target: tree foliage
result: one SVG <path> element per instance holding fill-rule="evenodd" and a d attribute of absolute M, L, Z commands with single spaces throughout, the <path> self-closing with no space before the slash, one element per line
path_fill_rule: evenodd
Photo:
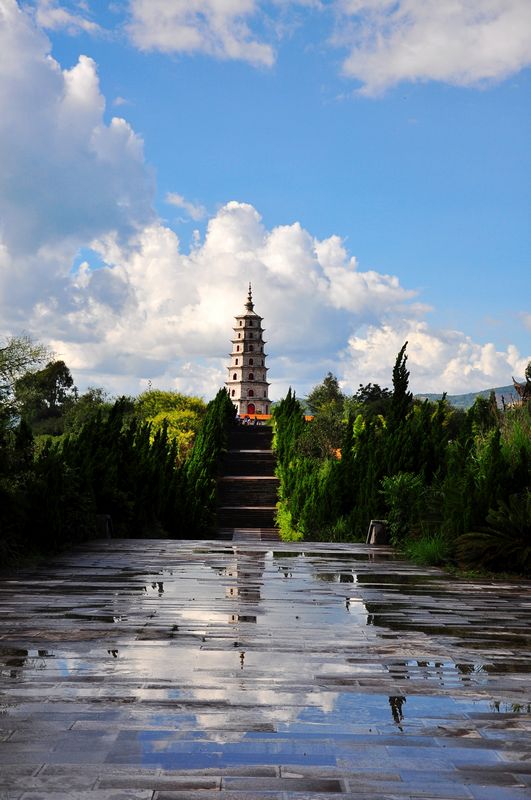
<path fill-rule="evenodd" d="M 4 427 L 0 432 L 0 560 L 14 559 L 30 552 L 52 552 L 68 544 L 101 534 L 101 520 L 111 520 L 114 536 L 164 536 L 187 538 L 207 535 L 215 520 L 217 465 L 226 441 L 226 428 L 234 414 L 234 406 L 223 389 L 208 406 L 188 457 L 179 460 L 177 439 L 170 435 L 166 420 L 155 426 L 133 414 L 130 398 L 121 398 L 110 406 L 99 392 L 90 392 L 87 399 L 83 424 L 72 423 L 70 431 L 60 437 L 48 437 L 41 448 L 36 448 L 31 429 L 23 417 L 16 429 Z"/>
<path fill-rule="evenodd" d="M 26 374 L 34 370 L 51 356 L 49 349 L 41 343 L 36 342 L 28 335 L 16 336 L 9 337 L 0 348 L 0 423 L 8 421 L 15 412 L 13 401 L 14 388 L 16 381 Z"/>
<path fill-rule="evenodd" d="M 309 411 L 313 414 L 319 413 L 325 410 L 342 414 L 345 399 L 344 395 L 341 391 L 337 377 L 330 372 L 328 372 L 322 383 L 314 387 L 306 399 L 306 401 Z"/>
<path fill-rule="evenodd" d="M 392 378 L 393 388 L 389 418 L 390 425 L 394 426 L 398 426 L 404 421 L 412 403 L 412 395 L 409 389 L 409 372 L 406 366 L 408 357 L 406 351 L 408 342 L 406 341 L 399 352 L 396 359 L 393 369 Z"/>
<path fill-rule="evenodd" d="M 12 388 L 16 380 L 27 372 L 35 368 L 49 358 L 50 352 L 46 346 L 35 341 L 28 335 L 9 337 L 0 349 L 0 381 L 3 389 L 8 389 Z"/>
<path fill-rule="evenodd" d="M 150 423 L 153 433 L 166 425 L 169 438 L 176 441 L 179 460 L 183 461 L 190 452 L 205 415 L 207 407 L 204 401 L 200 398 L 186 396 L 175 391 L 165 391 L 152 389 L 141 394 L 135 401 L 135 412 L 144 420 Z"/>
<path fill-rule="evenodd" d="M 69 404 L 64 411 L 64 430 L 66 433 L 75 434 L 79 433 L 83 426 L 89 422 L 100 413 L 101 418 L 106 419 L 113 405 L 104 389 L 100 387 L 89 387 L 85 392 L 75 398 L 75 402 Z"/>
<path fill-rule="evenodd" d="M 14 392 L 15 406 L 19 415 L 28 421 L 35 432 L 59 434 L 64 430 L 64 415 L 67 408 L 72 405 L 78 395 L 70 371 L 63 360 L 51 361 L 41 370 L 26 373 L 14 382 Z"/>
<path fill-rule="evenodd" d="M 478 399 L 468 413 L 450 407 L 445 397 L 435 403 L 413 400 L 410 389 L 405 344 L 398 353 L 393 371 L 393 393 L 371 384 L 360 386 L 357 394 L 345 402 L 342 424 L 341 458 L 318 445 L 318 437 L 311 437 L 326 417 L 326 410 L 316 413 L 313 423 L 307 424 L 290 391 L 275 415 L 275 435 L 280 483 L 280 522 L 290 527 L 288 533 L 311 539 L 365 539 L 370 519 L 388 519 L 394 541 L 409 552 L 430 550 L 430 557 L 454 557 L 469 565 L 475 562 L 494 568 L 530 571 L 528 528 L 522 521 L 529 512 L 529 492 L 531 488 L 531 408 L 527 404 L 501 412 L 494 397 Z M 464 555 L 469 544 L 472 549 L 469 560 Z M 504 541 L 507 555 L 501 556 Z"/>

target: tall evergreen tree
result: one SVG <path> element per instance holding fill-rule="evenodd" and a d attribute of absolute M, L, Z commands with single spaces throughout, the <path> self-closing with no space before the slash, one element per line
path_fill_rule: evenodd
<path fill-rule="evenodd" d="M 399 425 L 405 418 L 411 407 L 412 401 L 412 395 L 409 389 L 409 377 L 410 373 L 407 369 L 407 358 L 406 349 L 409 342 L 406 341 L 399 352 L 396 359 L 393 369 L 392 377 L 393 389 L 389 419 L 390 426 L 395 427 Z"/>

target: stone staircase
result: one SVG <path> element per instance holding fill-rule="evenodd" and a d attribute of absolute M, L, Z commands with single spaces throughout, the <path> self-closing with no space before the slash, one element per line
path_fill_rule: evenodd
<path fill-rule="evenodd" d="M 279 536 L 275 524 L 275 515 L 277 498 L 278 480 L 275 475 L 275 458 L 272 448 L 272 429 L 267 426 L 242 426 L 232 428 L 229 435 L 229 448 L 223 463 L 218 481 L 218 525 L 219 533 L 224 536 L 231 534 L 233 539 L 251 538 L 263 540 L 267 539 L 278 540 Z"/>

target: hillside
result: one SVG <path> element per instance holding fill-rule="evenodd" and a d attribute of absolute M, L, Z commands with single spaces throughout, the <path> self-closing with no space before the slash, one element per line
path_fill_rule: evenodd
<path fill-rule="evenodd" d="M 506 386 L 487 389 L 473 393 L 474 392 L 457 395 L 447 395 L 447 399 L 450 404 L 458 408 L 467 409 L 471 407 L 478 396 L 488 398 L 492 390 L 495 392 L 498 405 L 502 406 L 502 395 L 506 402 L 513 402 L 516 398 L 516 394 L 512 384 Z M 438 401 L 442 396 L 442 394 L 430 393 L 421 393 L 414 396 L 420 399 L 427 399 L 431 401 Z"/>

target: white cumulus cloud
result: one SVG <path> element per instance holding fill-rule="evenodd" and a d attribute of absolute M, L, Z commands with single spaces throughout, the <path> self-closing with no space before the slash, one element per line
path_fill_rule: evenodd
<path fill-rule="evenodd" d="M 135 354 L 141 378 L 160 378 L 173 372 L 173 381 L 190 383 L 190 371 L 183 366 L 195 359 L 199 383 L 207 372 L 218 385 L 225 380 L 224 366 L 229 348 L 233 316 L 243 308 L 248 280 L 253 283 L 258 310 L 265 318 L 270 348 L 285 359 L 280 368 L 296 377 L 293 368 L 301 359 L 308 360 L 308 367 L 296 366 L 297 375 L 324 363 L 343 346 L 352 324 L 372 321 L 409 302 L 414 293 L 403 288 L 394 277 L 358 271 L 355 260 L 349 257 L 337 236 L 319 242 L 297 223 L 268 230 L 252 205 L 232 201 L 221 208 L 209 222 L 204 240 L 197 243 L 189 252 L 182 252 L 176 234 L 159 222 L 146 227 L 122 248 L 112 236 L 91 242 L 107 266 L 96 271 L 83 264 L 67 287 L 68 306 L 62 324 L 67 336 L 53 340 L 57 350 L 68 355 L 74 368 L 107 372 L 111 361 L 115 372 L 132 368 L 131 358 L 119 362 L 117 353 Z M 45 324 L 45 315 L 40 307 L 40 325 Z M 340 292 L 336 284 L 344 281 Z"/>
<path fill-rule="evenodd" d="M 37 0 L 35 15 L 37 21 L 40 26 L 48 30 L 66 30 L 70 35 L 75 35 L 83 31 L 93 34 L 99 32 L 101 29 L 99 25 L 82 14 L 79 13 L 79 5 L 75 12 L 70 10 L 63 4 L 59 4 L 56 0 Z"/>
<path fill-rule="evenodd" d="M 49 40 L 13 0 L 0 0 L 0 149 L 2 164 L 0 172 L 0 296 L 5 303 L 6 322 L 14 316 L 23 322 L 28 303 L 37 302 L 46 293 L 61 296 L 64 292 L 63 277 L 67 274 L 80 247 L 88 245 L 92 239 L 111 234 L 122 242 L 151 220 L 152 180 L 144 162 L 142 141 L 125 120 L 115 116 L 108 125 L 104 120 L 105 101 L 100 91 L 94 60 L 82 55 L 74 67 L 66 71 L 51 57 Z"/>
<path fill-rule="evenodd" d="M 218 58 L 242 60 L 255 65 L 271 66 L 274 60 L 273 48 L 268 44 L 260 41 L 251 31 L 248 22 L 259 14 L 260 6 L 256 0 L 130 0 L 130 19 L 128 30 L 133 43 L 141 50 L 155 50 L 167 53 L 188 53 L 201 52 Z"/>
<path fill-rule="evenodd" d="M 411 385 L 416 392 L 442 392 L 457 393 L 480 390 L 508 384 L 512 374 L 523 375 L 529 356 L 524 358 L 512 344 L 504 350 L 497 349 L 493 343 L 479 344 L 460 331 L 432 329 L 426 321 L 396 318 L 364 330 L 351 336 L 343 356 L 343 378 L 351 385 L 356 381 L 363 383 L 370 381 L 389 386 L 394 358 L 403 344 L 408 341 L 408 364 Z"/>
<path fill-rule="evenodd" d="M 439 81 L 459 86 L 474 86 L 501 80 L 531 64 L 531 4 L 527 0 L 383 0 L 339 0 L 336 4 L 341 26 L 333 41 L 351 51 L 343 63 L 343 73 L 362 82 L 362 93 L 375 95 L 402 81 Z"/>
<path fill-rule="evenodd" d="M 201 205 L 187 200 L 181 195 L 177 193 L 168 192 L 165 199 L 167 203 L 181 209 L 192 219 L 196 221 L 204 219 L 207 215 L 206 209 Z"/>
<path fill-rule="evenodd" d="M 40 306 L 33 324 L 48 332 L 48 339 L 85 381 L 136 391 L 149 381 L 211 396 L 224 381 L 234 315 L 243 309 L 248 281 L 252 282 L 257 312 L 264 316 L 273 397 L 280 397 L 291 384 L 303 395 L 330 369 L 338 374 L 348 392 L 371 380 L 389 386 L 395 356 L 407 338 L 412 387 L 417 391 L 466 391 L 507 383 L 511 374 L 522 374 L 526 361 L 513 346 L 502 352 L 492 344 L 479 344 L 460 331 L 443 331 L 430 328 L 412 290 L 405 289 L 396 277 L 360 269 L 337 235 L 318 240 L 298 223 L 268 229 L 252 205 L 232 201 L 220 209 L 209 221 L 204 239 L 184 253 L 175 232 L 155 221 L 122 246 L 111 236 L 91 243 L 107 266 L 93 271 L 84 264 L 65 286 L 62 298 Z"/>

